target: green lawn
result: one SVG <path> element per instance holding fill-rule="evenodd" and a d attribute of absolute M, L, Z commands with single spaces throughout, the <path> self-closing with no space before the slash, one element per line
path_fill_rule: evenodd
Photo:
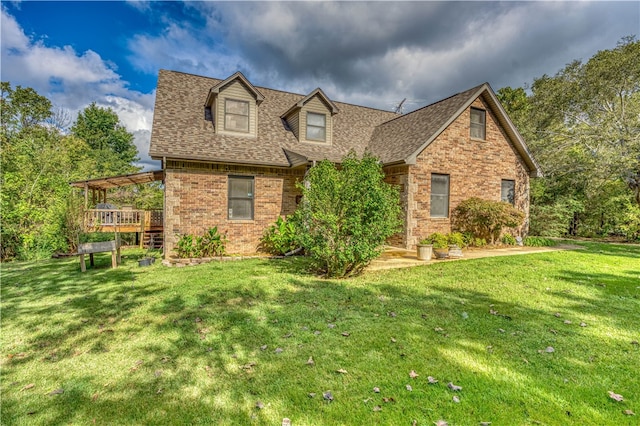
<path fill-rule="evenodd" d="M 1 296 L 1 424 L 280 424 L 286 416 L 296 425 L 344 424 L 431 425 L 442 419 L 453 425 L 476 425 L 483 421 L 498 425 L 607 425 L 638 424 L 640 405 L 640 247 L 585 243 L 585 250 L 441 263 L 408 269 L 368 273 L 357 279 L 334 281 L 319 279 L 303 273 L 304 259 L 239 261 L 184 268 L 138 267 L 136 260 L 142 251 L 125 251 L 124 266 L 110 270 L 110 256 L 96 256 L 97 267 L 80 274 L 78 259 L 3 264 Z M 613 401 L 607 391 L 622 395 L 625 401 Z M 449 381 L 463 389 L 455 392 L 446 387 Z M 322 397 L 327 390 L 333 395 L 332 403 Z M 439 381 L 429 385 L 429 375 Z"/>

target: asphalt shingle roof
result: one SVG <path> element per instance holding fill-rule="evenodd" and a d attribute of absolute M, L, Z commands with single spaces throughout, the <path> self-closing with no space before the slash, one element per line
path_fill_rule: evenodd
<path fill-rule="evenodd" d="M 258 106 L 259 122 L 257 138 L 239 137 L 215 133 L 212 122 L 205 120 L 204 105 L 210 89 L 223 80 L 164 70 L 159 72 L 151 140 L 150 154 L 154 159 L 162 157 L 288 167 L 305 157 L 309 160 L 323 160 L 339 161 L 352 149 L 359 154 L 363 153 L 369 142 L 376 126 L 395 117 L 395 113 L 336 102 L 339 113 L 333 116 L 333 141 L 331 145 L 300 143 L 293 133 L 285 128 L 280 116 L 306 96 L 256 86 L 266 99 Z"/>
<path fill-rule="evenodd" d="M 180 72 L 161 70 L 159 74 L 149 155 L 153 158 L 169 158 L 286 167 L 296 167 L 314 160 L 328 160 L 338 162 L 353 149 L 359 156 L 367 150 L 378 157 L 384 164 L 411 163 L 417 154 L 469 105 L 481 94 L 485 94 L 492 109 L 498 113 L 499 120 L 534 176 L 540 176 L 540 170 L 521 137 L 515 129 L 487 83 L 475 87 L 407 114 L 399 116 L 391 112 L 333 101 L 339 112 L 332 116 L 333 124 L 332 144 L 303 143 L 299 141 L 292 132 L 285 127 L 281 117 L 294 106 L 308 96 L 260 87 L 255 88 L 265 98 L 258 106 L 258 130 L 255 138 L 216 134 L 212 122 L 205 119 L 205 104 L 211 88 L 224 81 Z"/>

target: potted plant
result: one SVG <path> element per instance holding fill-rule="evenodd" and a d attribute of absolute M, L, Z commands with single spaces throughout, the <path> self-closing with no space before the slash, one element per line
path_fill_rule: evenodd
<path fill-rule="evenodd" d="M 446 236 L 441 233 L 436 232 L 431 234 L 422 241 L 428 242 L 432 245 L 434 253 L 437 259 L 443 259 L 448 257 L 448 241 Z"/>
<path fill-rule="evenodd" d="M 432 258 L 433 250 L 433 246 L 431 242 L 427 239 L 423 239 L 416 245 L 417 251 L 417 260 L 423 260 L 427 261 Z"/>
<path fill-rule="evenodd" d="M 464 237 L 461 233 L 457 232 L 453 232 L 447 235 L 448 245 L 449 250 L 448 250 L 450 258 L 463 258 L 462 249 L 464 246 L 465 248 Z"/>

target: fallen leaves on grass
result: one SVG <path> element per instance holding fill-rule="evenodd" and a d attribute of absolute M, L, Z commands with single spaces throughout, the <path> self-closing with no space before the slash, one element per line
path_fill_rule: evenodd
<path fill-rule="evenodd" d="M 374 406 L 373 409 L 374 412 L 378 412 L 382 410 L 382 407 L 378 405 L 376 406 Z"/>
<path fill-rule="evenodd" d="M 64 389 L 60 388 L 59 388 L 52 391 L 47 394 L 49 396 L 59 395 L 64 393 Z"/>
<path fill-rule="evenodd" d="M 623 396 L 619 394 L 617 394 L 611 391 L 608 391 L 608 394 L 610 398 L 616 401 L 620 401 L 619 402 L 624 400 Z"/>
<path fill-rule="evenodd" d="M 452 398 L 452 401 L 455 403 L 460 403 L 460 400 L 458 396 L 454 395 Z"/>
<path fill-rule="evenodd" d="M 339 369 L 335 371 L 338 373 L 343 374 L 348 374 L 347 370 L 343 369 Z"/>
<path fill-rule="evenodd" d="M 392 312 L 387 312 L 387 315 L 391 317 L 395 317 L 398 315 L 395 312 L 391 311 Z"/>
<path fill-rule="evenodd" d="M 624 414 L 629 416 L 633 416 L 636 414 L 631 410 L 624 410 Z"/>
<path fill-rule="evenodd" d="M 413 390 L 411 385 L 407 384 L 406 386 L 406 390 L 408 391 L 412 391 Z"/>
<path fill-rule="evenodd" d="M 35 383 L 31 383 L 26 385 L 20 390 L 27 390 L 32 388 L 35 387 Z"/>
<path fill-rule="evenodd" d="M 313 358 L 310 356 L 306 363 L 306 365 L 313 365 L 315 364 Z"/>
<path fill-rule="evenodd" d="M 438 380 L 431 376 L 428 376 L 427 379 L 429 384 L 434 384 L 438 383 Z"/>
<path fill-rule="evenodd" d="M 414 371 L 416 370 L 411 370 L 409 374 L 410 378 L 417 378 L 419 375 Z"/>
<path fill-rule="evenodd" d="M 462 387 L 454 384 L 451 382 L 450 381 L 447 385 L 447 387 L 453 391 L 461 391 L 462 389 Z"/>
<path fill-rule="evenodd" d="M 335 325 L 336 324 L 331 323 L 327 324 L 327 327 L 330 328 L 334 328 L 337 326 Z"/>
<path fill-rule="evenodd" d="M 587 327 L 587 324 L 584 322 L 582 322 L 578 325 L 580 325 L 580 327 Z"/>
<path fill-rule="evenodd" d="M 563 323 L 568 325 L 572 324 L 572 321 L 568 320 L 564 320 Z"/>
<path fill-rule="evenodd" d="M 328 401 L 330 402 L 334 400 L 334 398 L 331 392 L 332 391 L 327 391 L 323 393 L 323 398 Z"/>
<path fill-rule="evenodd" d="M 264 409 L 265 406 L 264 405 L 261 401 L 257 401 L 255 405 L 255 409 L 256 408 L 260 410 Z"/>
<path fill-rule="evenodd" d="M 391 339 L 390 339 L 392 343 L 396 343 L 397 341 L 395 338 L 391 337 Z"/>
<path fill-rule="evenodd" d="M 350 333 L 346 332 L 342 332 L 341 335 L 345 337 L 349 337 L 350 335 Z"/>
<path fill-rule="evenodd" d="M 276 348 L 274 352 L 277 354 L 279 354 L 283 352 L 283 349 L 279 347 L 277 348 Z"/>
<path fill-rule="evenodd" d="M 314 398 L 316 395 L 316 393 L 312 393 L 314 392 L 308 394 L 309 399 L 310 398 Z"/>
<path fill-rule="evenodd" d="M 383 402 L 386 403 L 394 403 L 395 401 L 396 400 L 392 397 L 383 397 Z"/>
<path fill-rule="evenodd" d="M 374 387 L 373 390 L 374 393 L 380 393 L 380 388 L 376 387 Z"/>
<path fill-rule="evenodd" d="M 263 345 L 259 348 L 263 351 L 266 350 L 268 347 L 268 345 Z"/>
<path fill-rule="evenodd" d="M 448 423 L 444 420 L 438 420 L 438 421 L 434 423 L 437 426 L 448 426 Z"/>

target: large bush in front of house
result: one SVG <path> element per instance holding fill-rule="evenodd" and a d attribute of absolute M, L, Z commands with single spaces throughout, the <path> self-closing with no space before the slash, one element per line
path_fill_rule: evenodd
<path fill-rule="evenodd" d="M 484 200 L 479 198 L 474 197 L 463 201 L 452 211 L 452 229 L 459 232 L 466 233 L 471 233 L 475 238 L 485 239 L 493 244 L 498 240 L 503 229 L 508 228 L 514 228 L 522 225 L 525 215 L 519 210 L 509 203 L 505 202 Z"/>
<path fill-rule="evenodd" d="M 205 231 L 203 235 L 197 236 L 186 234 L 180 236 L 175 248 L 176 253 L 178 258 L 199 258 L 206 257 L 223 256 L 226 251 L 226 243 L 228 242 L 226 234 L 220 234 L 216 226 Z"/>
<path fill-rule="evenodd" d="M 284 255 L 294 250 L 298 247 L 296 239 L 296 228 L 292 219 L 286 219 L 279 216 L 275 223 L 266 229 L 261 239 L 261 249 L 273 255 Z"/>
<path fill-rule="evenodd" d="M 358 274 L 375 258 L 380 254 L 387 238 L 399 230 L 401 209 L 399 202 L 399 194 L 396 188 L 384 182 L 384 173 L 377 158 L 366 154 L 361 160 L 352 153 L 344 158 L 340 168 L 328 161 L 322 161 L 310 169 L 304 182 L 298 185 L 304 196 L 294 215 L 297 231 L 298 242 L 309 254 L 317 271 L 329 277 L 345 277 Z"/>

